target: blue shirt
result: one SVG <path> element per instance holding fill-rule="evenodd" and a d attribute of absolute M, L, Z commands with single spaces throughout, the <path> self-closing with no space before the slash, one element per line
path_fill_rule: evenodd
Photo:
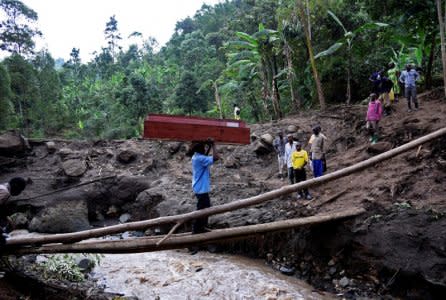
<path fill-rule="evenodd" d="M 210 190 L 210 170 L 209 166 L 213 164 L 214 161 L 212 156 L 209 156 L 198 153 L 194 153 L 192 157 L 192 174 L 193 172 L 192 180 L 192 184 L 193 192 L 196 194 L 208 193 Z"/>
<path fill-rule="evenodd" d="M 405 87 L 414 87 L 416 86 L 416 82 L 419 76 L 418 72 L 414 69 L 409 70 L 411 71 L 403 70 L 399 78 L 400 82 L 405 84 Z"/>

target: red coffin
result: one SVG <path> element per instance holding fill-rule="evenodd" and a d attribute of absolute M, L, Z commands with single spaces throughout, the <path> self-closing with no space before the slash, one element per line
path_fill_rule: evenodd
<path fill-rule="evenodd" d="M 157 139 L 181 141 L 203 141 L 211 138 L 216 142 L 232 144 L 250 144 L 250 130 L 244 121 L 223 119 L 212 119 L 208 118 L 155 114 L 149 114 L 144 121 L 144 134 L 143 138 L 148 139 Z"/>

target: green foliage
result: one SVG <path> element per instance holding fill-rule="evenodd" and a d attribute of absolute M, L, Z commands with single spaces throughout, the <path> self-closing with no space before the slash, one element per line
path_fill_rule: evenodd
<path fill-rule="evenodd" d="M 201 115 L 211 117 L 232 116 L 232 104 L 237 103 L 241 106 L 243 119 L 249 122 L 264 121 L 303 109 L 311 109 L 316 101 L 317 93 L 310 67 L 303 25 L 311 27 L 311 43 L 318 59 L 317 66 L 327 103 L 343 103 L 346 98 L 345 86 L 350 82 L 352 102 L 361 100 L 370 93 L 368 79 L 371 72 L 381 69 L 393 60 L 400 70 L 410 61 L 425 71 L 427 77 L 439 71 L 438 31 L 434 1 L 407 1 L 331 0 L 325 1 L 311 0 L 305 1 L 309 22 L 301 23 L 296 13 L 296 0 L 250 0 L 224 1 L 213 6 L 203 5 L 194 16 L 178 21 L 171 39 L 159 51 L 156 40 L 135 32 L 128 37 L 132 43 L 128 49 L 122 49 L 119 44 L 124 41 L 119 32 L 117 19 L 113 15 L 105 24 L 104 33 L 109 46 L 96 50 L 92 61 L 84 63 L 80 61 L 80 49 L 72 48 L 69 60 L 56 66 L 50 53 L 42 51 L 31 57 L 34 45 L 32 38 L 40 34 L 33 26 L 38 15 L 20 1 L 0 0 L 0 9 L 6 17 L 0 24 L 0 48 L 14 53 L 0 64 L 0 129 L 17 128 L 29 136 L 61 136 L 71 138 L 126 138 L 140 136 L 144 117 L 148 112 Z"/>
<path fill-rule="evenodd" d="M 41 264 L 44 274 L 45 278 L 51 278 L 59 280 L 67 280 L 73 282 L 81 282 L 85 280 L 85 275 L 79 267 L 76 261 L 82 255 L 62 254 L 56 254 L 48 257 L 48 259 Z M 101 256 L 99 255 L 88 255 L 87 257 L 94 264 L 90 267 L 94 267 L 95 264 L 99 264 Z"/>
<path fill-rule="evenodd" d="M 36 12 L 18 0 L 0 0 L 0 9 L 4 11 L 7 18 L 0 22 L 0 50 L 4 50 L 12 53 L 25 54 L 32 54 L 35 44 L 32 37 L 42 35 L 37 29 L 33 28 L 32 23 L 37 21 L 38 17 Z"/>

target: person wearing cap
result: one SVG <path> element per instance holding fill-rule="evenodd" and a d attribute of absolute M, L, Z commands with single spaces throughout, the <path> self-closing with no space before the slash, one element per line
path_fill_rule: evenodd
<path fill-rule="evenodd" d="M 280 178 L 283 179 L 283 171 L 285 164 L 285 146 L 287 141 L 286 140 L 283 135 L 283 131 L 279 131 L 278 136 L 274 139 L 273 144 L 273 146 L 276 152 L 278 161 L 279 175 Z"/>
<path fill-rule="evenodd" d="M 205 142 L 197 142 L 192 145 L 188 155 L 192 157 L 192 188 L 197 200 L 197 210 L 205 209 L 211 206 L 209 194 L 210 190 L 210 167 L 215 161 L 219 160 L 220 157 L 217 151 L 215 144 L 212 140 Z M 193 224 L 192 233 L 196 234 L 206 232 L 205 228 L 208 224 L 208 217 L 197 218 Z M 212 155 L 208 155 L 208 153 L 212 148 Z"/>
<path fill-rule="evenodd" d="M 11 196 L 16 196 L 20 194 L 26 187 L 28 182 L 27 180 L 21 177 L 14 177 L 6 183 L 0 184 L 0 246 L 5 244 L 10 225 L 10 221 L 6 214 L 5 207 Z"/>
<path fill-rule="evenodd" d="M 308 162 L 308 155 L 307 151 L 303 150 L 301 142 L 296 142 L 296 150 L 292 153 L 291 157 L 294 174 L 295 182 L 297 183 L 306 180 L 306 172 L 305 167 Z M 298 199 L 303 198 L 308 199 L 306 200 L 311 200 L 312 198 L 307 188 L 304 188 L 300 190 L 299 189 L 297 197 Z"/>
<path fill-rule="evenodd" d="M 413 102 L 415 111 L 416 110 L 418 110 L 418 106 L 416 86 L 416 82 L 419 78 L 419 74 L 418 73 L 413 67 L 410 63 L 406 65 L 406 70 L 402 71 L 400 77 L 399 76 L 399 81 L 404 84 L 405 88 L 405 96 L 407 100 L 408 108 L 408 112 L 411 112 L 412 110 L 411 102 Z"/>
<path fill-rule="evenodd" d="M 285 161 L 287 166 L 288 176 L 291 185 L 295 183 L 294 172 L 292 165 L 291 157 L 292 153 L 296 150 L 296 143 L 292 134 L 288 134 L 287 137 L 287 142 L 285 145 Z"/>
<path fill-rule="evenodd" d="M 320 132 L 322 128 L 318 125 L 313 128 L 313 130 L 314 138 L 311 143 L 310 154 L 310 159 L 312 163 L 313 171 L 313 176 L 316 178 L 322 176 L 324 171 L 324 166 L 323 162 L 325 155 L 325 153 L 324 138 Z"/>

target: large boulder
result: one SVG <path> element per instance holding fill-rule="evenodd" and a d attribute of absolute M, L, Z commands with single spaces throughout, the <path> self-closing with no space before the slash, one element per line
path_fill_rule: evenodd
<path fill-rule="evenodd" d="M 368 146 L 367 151 L 370 154 L 380 154 L 388 151 L 392 149 L 392 144 L 388 142 L 386 142 L 382 141 L 384 142 L 379 142 L 375 144 L 372 144 Z"/>
<path fill-rule="evenodd" d="M 24 137 L 17 133 L 13 131 L 11 131 L 0 135 L 0 155 L 5 156 L 11 156 L 20 155 L 24 153 L 28 147 L 28 144 Z"/>
<path fill-rule="evenodd" d="M 163 188 L 157 187 L 153 188 L 147 189 L 138 194 L 134 203 L 128 205 L 127 210 L 130 214 L 134 220 L 144 220 L 152 218 L 160 217 L 160 212 L 156 209 L 157 205 L 165 200 L 166 196 Z"/>
<path fill-rule="evenodd" d="M 66 201 L 54 202 L 52 206 L 46 206 L 32 219 L 29 226 L 29 230 L 32 231 L 44 233 L 62 233 L 75 232 L 88 229 L 91 227 L 88 218 L 88 211 L 86 201 L 82 200 L 72 200 L 70 201 Z"/>
<path fill-rule="evenodd" d="M 62 167 L 66 175 L 72 177 L 77 177 L 81 176 L 85 173 L 87 169 L 87 165 L 84 159 L 70 159 L 63 162 L 62 163 Z"/>

